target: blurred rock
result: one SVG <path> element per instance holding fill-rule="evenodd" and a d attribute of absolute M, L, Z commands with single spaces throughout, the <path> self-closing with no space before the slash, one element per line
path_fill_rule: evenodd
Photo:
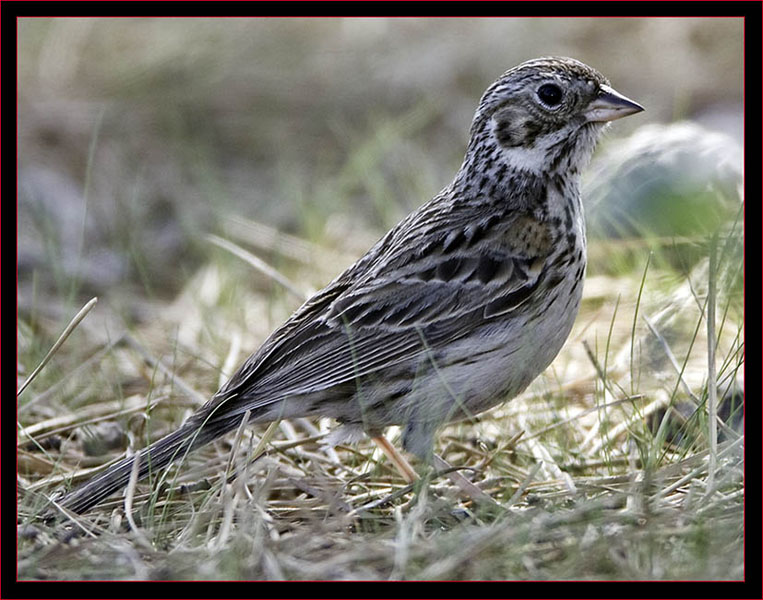
<path fill-rule="evenodd" d="M 83 191 L 75 181 L 60 172 L 44 168 L 21 169 L 19 176 L 19 196 L 18 257 L 19 279 L 26 280 L 34 270 L 43 270 L 43 284 L 47 276 L 58 279 L 80 277 L 83 284 L 97 287 L 112 285 L 122 279 L 128 271 L 127 256 L 119 253 L 105 240 L 106 228 L 97 222 L 93 212 L 86 212 Z"/>
<path fill-rule="evenodd" d="M 587 175 L 585 193 L 589 237 L 623 238 L 636 237 L 707 236 L 738 214 L 742 200 L 743 164 L 742 149 L 732 137 L 708 130 L 692 122 L 680 122 L 668 125 L 647 125 L 640 128 L 629 137 L 612 144 L 595 160 Z"/>
<path fill-rule="evenodd" d="M 88 426 L 86 431 L 83 432 L 82 439 L 82 446 L 84 453 L 88 456 L 100 456 L 114 450 L 118 450 L 124 448 L 127 443 L 127 436 L 123 428 L 118 424 L 114 422 L 105 422 L 92 426 Z"/>
<path fill-rule="evenodd" d="M 743 384 L 735 379 L 732 384 L 724 389 L 719 385 L 717 400 L 718 404 L 717 415 L 730 429 L 741 435 L 744 434 L 744 393 Z M 687 432 L 691 431 L 697 427 L 696 416 L 697 408 L 689 402 L 680 401 L 674 404 L 666 426 L 666 442 L 675 445 L 680 446 L 686 443 L 692 444 L 696 438 L 696 432 L 687 436 Z M 665 410 L 659 410 L 651 414 L 649 418 L 649 426 L 652 433 L 656 434 L 665 416 Z M 731 436 L 725 431 L 718 427 L 718 442 L 728 441 Z"/>
<path fill-rule="evenodd" d="M 28 292 L 33 279 L 38 291 L 68 293 L 72 288 L 88 294 L 101 295 L 112 288 L 120 289 L 125 284 L 144 286 L 159 295 L 175 293 L 181 280 L 177 268 L 184 264 L 191 269 L 201 261 L 201 254 L 194 250 L 194 240 L 183 227 L 184 219 L 178 212 L 182 207 L 155 194 L 129 205 L 92 190 L 87 202 L 81 184 L 62 171 L 33 165 L 19 170 L 18 235 L 18 276 L 22 299 Z"/>

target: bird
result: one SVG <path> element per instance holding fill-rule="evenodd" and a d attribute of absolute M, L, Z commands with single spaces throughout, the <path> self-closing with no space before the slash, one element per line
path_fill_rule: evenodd
<path fill-rule="evenodd" d="M 242 425 L 242 419 L 259 424 L 294 417 L 333 417 L 340 425 L 331 435 L 337 440 L 380 436 L 387 426 L 401 426 L 403 448 L 424 461 L 431 460 L 436 432 L 447 423 L 471 418 L 520 394 L 553 360 L 567 339 L 579 310 L 586 267 L 586 239 L 579 180 L 608 122 L 645 110 L 642 106 L 616 91 L 599 71 L 573 58 L 547 57 L 528 60 L 506 71 L 483 93 L 472 121 L 465 156 L 452 182 L 391 229 L 361 258 L 298 308 L 240 367 L 219 390 L 175 431 L 106 469 L 58 500 L 59 507 L 81 514 L 127 485 L 136 460 L 138 480 Z"/>

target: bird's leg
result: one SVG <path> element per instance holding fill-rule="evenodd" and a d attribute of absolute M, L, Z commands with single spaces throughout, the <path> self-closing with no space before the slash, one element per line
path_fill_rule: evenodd
<path fill-rule="evenodd" d="M 391 461 L 408 484 L 412 483 L 418 480 L 419 476 L 401 453 L 397 451 L 393 445 L 382 435 L 372 437 L 373 442 L 378 446 L 387 457 Z"/>
<path fill-rule="evenodd" d="M 443 459 L 439 456 L 435 454 L 433 457 L 434 466 L 439 469 L 449 469 L 447 476 L 465 495 L 477 503 L 497 505 L 497 503 L 492 498 L 457 471 L 452 470 L 452 467 Z M 374 442 L 394 465 L 407 483 L 412 483 L 419 480 L 419 476 L 403 455 L 395 449 L 395 448 L 383 435 L 372 437 Z"/>

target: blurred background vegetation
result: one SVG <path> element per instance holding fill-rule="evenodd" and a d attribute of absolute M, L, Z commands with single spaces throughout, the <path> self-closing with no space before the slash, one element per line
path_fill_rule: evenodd
<path fill-rule="evenodd" d="M 600 368 L 616 370 L 623 389 L 675 405 L 683 390 L 663 348 L 666 343 L 679 355 L 685 378 L 698 394 L 706 379 L 699 296 L 706 294 L 708 240 L 713 231 L 737 231 L 721 252 L 723 296 L 718 299 L 729 339 L 720 344 L 722 395 L 738 399 L 742 364 L 741 235 L 733 223 L 742 219 L 743 19 L 733 18 L 394 18 L 250 19 L 24 18 L 18 22 L 18 378 L 24 381 L 73 315 L 93 295 L 100 302 L 19 401 L 21 425 L 40 424 L 108 400 L 162 396 L 159 373 L 117 352 L 100 353 L 127 331 L 193 386 L 202 401 L 301 302 L 272 280 L 209 241 L 211 233 L 240 244 L 290 278 L 302 295 L 320 288 L 363 253 L 398 220 L 446 186 L 461 163 L 474 110 L 484 89 L 509 67 L 543 54 L 572 56 L 600 70 L 619 91 L 646 106 L 646 112 L 612 125 L 583 181 L 591 246 L 585 303 L 572 338 L 552 368 L 532 389 L 541 394 L 587 377 L 585 388 L 549 401 L 552 422 L 564 422 L 569 405 L 612 400 L 607 382 L 600 383 L 580 339 L 588 340 Z M 585 577 L 737 578 L 742 539 L 734 527 L 697 532 L 676 562 L 610 557 L 612 539 L 589 547 L 598 558 L 584 566 L 572 551 L 560 570 L 528 570 L 523 555 L 470 564 L 467 558 L 450 570 L 422 561 L 414 570 L 384 563 L 337 571 L 336 577 L 422 576 L 434 578 Z M 662 444 L 688 438 L 687 420 L 699 431 L 677 456 L 682 460 L 703 449 L 705 420 L 692 404 L 671 434 L 663 413 L 649 413 Z M 545 460 L 579 466 L 581 440 L 593 436 L 555 428 Z M 296 572 L 267 562 L 265 571 L 210 570 L 208 577 L 332 577 L 327 570 Z M 170 389 L 179 410 L 155 409 L 152 423 L 161 433 L 180 423 L 193 407 L 186 390 Z M 86 446 L 89 435 L 57 425 L 49 430 L 76 444 L 76 465 L 102 464 Z M 629 444 L 622 435 L 618 451 L 599 443 L 608 475 L 633 465 L 617 453 Z M 19 463 L 22 475 L 32 482 L 57 471 L 35 456 Z M 120 450 L 144 431 L 122 416 L 113 446 Z M 438 549 L 423 545 L 416 551 L 450 561 L 452 548 L 471 548 L 458 536 Z M 179 561 L 142 577 L 203 577 Z M 720 534 L 725 561 L 708 566 L 706 547 Z M 643 307 L 663 337 L 655 338 L 637 316 L 643 290 Z M 657 455 L 656 467 L 674 459 L 639 446 L 642 467 Z M 510 405 L 507 420 L 527 428 L 519 399 Z M 513 436 L 484 424 L 476 435 L 497 441 Z M 25 574 L 40 578 L 42 567 L 32 550 Z M 97 576 L 115 576 L 110 559 Z M 593 413 L 591 430 L 607 426 Z M 358 550 L 345 546 L 350 562 Z"/>
<path fill-rule="evenodd" d="M 646 106 L 645 116 L 615 124 L 618 138 L 641 125 L 689 119 L 742 142 L 742 19 L 238 19 L 21 19 L 19 26 L 19 281 L 25 306 L 30 282 L 64 299 L 76 292 L 122 295 L 124 282 L 136 282 L 156 297 L 172 297 L 209 253 L 203 234 L 219 230 L 220 219 L 236 214 L 327 245 L 338 244 L 358 252 L 450 181 L 463 156 L 471 118 L 482 90 L 508 67 L 540 55 L 569 55 L 591 64 L 609 77 L 617 89 Z"/>

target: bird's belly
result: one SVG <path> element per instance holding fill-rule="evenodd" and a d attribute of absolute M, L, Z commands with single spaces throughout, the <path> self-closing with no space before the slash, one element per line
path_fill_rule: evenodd
<path fill-rule="evenodd" d="M 577 315 L 582 293 L 582 280 L 554 291 L 544 311 L 525 315 L 508 315 L 506 319 L 498 319 L 481 327 L 480 344 L 472 337 L 450 347 L 442 360 L 443 365 L 437 374 L 430 375 L 430 388 L 434 394 L 441 393 L 445 379 L 450 394 L 455 398 L 455 403 L 461 402 L 473 414 L 486 410 L 519 394 L 550 365 L 565 343 Z M 446 420 L 462 417 L 452 416 Z"/>

